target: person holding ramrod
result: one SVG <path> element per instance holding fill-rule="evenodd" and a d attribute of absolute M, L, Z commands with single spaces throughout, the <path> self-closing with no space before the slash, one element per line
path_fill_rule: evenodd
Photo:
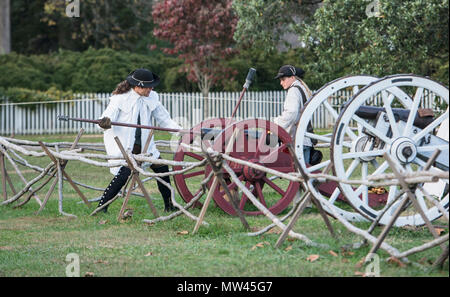
<path fill-rule="evenodd" d="M 141 68 L 131 72 L 125 80 L 119 83 L 110 98 L 110 102 L 101 116 L 99 126 L 104 129 L 104 142 L 107 154 L 111 156 L 122 156 L 121 152 L 114 138 L 118 137 L 126 151 L 130 151 L 134 154 L 140 154 L 151 130 L 131 127 L 117 126 L 111 126 L 111 122 L 117 122 L 149 126 L 154 118 L 158 126 L 165 128 L 176 129 L 182 129 L 182 127 L 172 120 L 169 113 L 159 100 L 157 92 L 152 89 L 160 83 L 160 78 L 154 73 L 147 69 Z M 124 185 L 131 173 L 130 167 L 122 166 L 110 168 L 110 171 L 115 176 L 105 190 L 98 205 L 100 207 L 115 197 Z M 163 199 L 166 213 L 176 210 L 171 201 L 171 192 L 165 185 L 158 181 L 156 182 Z M 161 153 L 157 150 L 153 137 L 145 153 L 154 158 L 159 158 Z M 168 166 L 154 164 L 150 166 L 155 173 L 164 173 L 169 172 Z M 170 176 L 161 177 L 166 183 L 170 184 Z M 103 208 L 103 212 L 107 212 L 108 205 Z M 109 163 L 115 163 L 111 159 Z"/>

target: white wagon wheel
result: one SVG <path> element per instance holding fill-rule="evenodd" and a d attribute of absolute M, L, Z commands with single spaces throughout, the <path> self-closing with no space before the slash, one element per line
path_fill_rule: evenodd
<path fill-rule="evenodd" d="M 381 157 L 385 153 L 401 164 L 405 172 L 415 172 L 421 170 L 433 152 L 438 148 L 442 151 L 434 165 L 441 170 L 448 171 L 449 163 L 448 159 L 449 149 L 448 141 L 436 135 L 436 131 L 448 121 L 448 107 L 449 93 L 448 88 L 430 79 L 414 75 L 398 74 L 383 78 L 361 89 L 345 107 L 339 116 L 334 130 L 331 151 L 331 159 L 335 176 L 352 180 L 366 180 L 371 176 L 382 174 L 390 172 L 388 162 Z M 349 202 L 365 217 L 369 219 L 375 219 L 384 209 L 373 208 L 367 203 L 369 190 L 367 186 L 361 184 L 351 185 L 339 182 L 339 188 Z M 380 220 L 380 224 L 386 224 L 399 204 L 399 199 L 394 203 L 395 199 L 400 193 L 400 186 L 385 186 L 388 193 L 387 205 L 393 203 Z M 396 221 L 395 226 L 414 225 L 424 225 L 423 219 L 411 205 Z M 421 189 L 417 188 L 414 193 L 429 220 L 437 219 L 442 215 L 437 207 L 428 202 Z M 448 181 L 440 181 L 444 188 L 437 199 L 448 213 Z M 431 107 L 434 111 L 444 108 L 445 112 L 439 112 L 433 117 L 419 117 L 418 113 L 420 109 L 425 107 Z M 375 98 L 380 98 L 381 102 L 380 107 L 373 107 Z M 439 101 L 441 106 L 436 106 Z"/>
<path fill-rule="evenodd" d="M 325 85 L 315 93 L 305 105 L 301 113 L 300 119 L 297 127 L 295 141 L 295 149 L 296 155 L 299 161 L 301 174 L 305 180 L 306 186 L 315 197 L 319 197 L 327 199 L 344 218 L 350 221 L 361 221 L 366 219 L 357 212 L 354 212 L 351 207 L 344 209 L 338 202 L 342 197 L 336 183 L 332 182 L 325 182 L 310 178 L 310 174 L 321 172 L 330 166 L 330 159 L 326 158 L 316 165 L 311 166 L 304 161 L 303 148 L 308 138 L 317 140 L 316 148 L 321 147 L 330 147 L 332 140 L 332 135 L 323 135 L 317 134 L 317 128 L 314 133 L 308 132 L 307 125 L 311 122 L 314 128 L 314 119 L 320 114 L 324 115 L 331 127 L 336 122 L 339 116 L 340 110 L 347 101 L 340 100 L 336 97 L 339 91 L 347 90 L 352 95 L 356 94 L 361 88 L 377 80 L 377 77 L 365 75 L 356 75 L 339 78 Z M 330 213 L 329 209 L 323 204 L 324 209 Z M 332 174 L 331 170 L 324 174 Z"/>

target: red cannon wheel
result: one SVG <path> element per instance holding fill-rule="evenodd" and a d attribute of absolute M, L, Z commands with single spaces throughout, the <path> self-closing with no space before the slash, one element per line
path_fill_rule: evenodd
<path fill-rule="evenodd" d="M 189 202 L 201 190 L 199 186 L 205 177 L 205 167 L 198 167 L 182 174 L 174 175 L 174 181 L 179 194 L 185 202 Z M 226 120 L 222 118 L 216 118 L 203 121 L 192 128 L 193 133 L 184 135 L 179 143 L 192 144 L 200 143 L 201 139 L 201 132 L 206 130 L 212 132 L 216 131 L 219 133 L 224 129 Z M 194 162 L 203 160 L 206 158 L 200 153 L 191 151 L 179 145 L 174 157 L 174 161 L 187 161 Z M 213 137 L 214 133 L 208 133 L 208 136 L 202 141 L 209 141 L 213 142 Z M 182 170 L 184 166 L 173 166 L 174 171 Z M 201 207 L 201 202 L 196 205 Z"/>
<path fill-rule="evenodd" d="M 255 163 L 284 173 L 295 172 L 293 158 L 288 150 L 287 145 L 292 143 L 292 139 L 286 131 L 273 123 L 262 119 L 242 120 L 229 126 L 218 136 L 214 142 L 213 147 L 215 151 L 225 152 L 225 149 L 235 130 L 237 130 L 235 137 L 233 137 L 233 149 L 228 155 L 238 159 Z M 258 200 L 270 210 L 273 214 L 277 214 L 286 209 L 295 196 L 299 188 L 299 183 L 281 179 L 261 171 L 256 170 L 251 167 L 238 164 L 233 162 L 229 162 L 230 166 L 239 179 L 254 195 Z M 229 174 L 224 171 L 224 177 L 230 191 L 238 197 L 239 205 L 239 209 L 246 215 L 258 215 L 263 214 L 251 202 L 249 198 L 239 190 L 236 184 L 231 181 Z M 222 187 L 218 186 L 214 190 L 213 196 L 217 205 L 226 212 L 232 215 L 237 215 Z M 206 166 L 206 175 L 211 171 L 210 166 Z M 270 137 L 268 131 L 272 132 Z"/>

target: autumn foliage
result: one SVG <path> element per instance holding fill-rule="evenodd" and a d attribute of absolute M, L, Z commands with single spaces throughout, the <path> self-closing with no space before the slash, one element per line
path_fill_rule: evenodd
<path fill-rule="evenodd" d="M 155 24 L 154 35 L 158 38 L 169 42 L 172 46 L 163 49 L 165 53 L 175 55 L 184 60 L 189 80 L 197 83 L 203 94 L 207 94 L 210 88 L 222 79 L 231 79 L 235 73 L 223 66 L 223 61 L 231 57 L 235 52 L 233 37 L 238 19 L 233 13 L 232 6 L 232 0 L 162 0 L 154 3 L 152 15 Z"/>

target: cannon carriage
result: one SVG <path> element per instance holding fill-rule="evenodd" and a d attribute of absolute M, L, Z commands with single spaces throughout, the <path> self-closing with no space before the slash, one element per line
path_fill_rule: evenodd
<path fill-rule="evenodd" d="M 382 154 L 387 153 L 412 173 L 421 169 L 436 149 L 442 151 L 433 165 L 439 170 L 448 171 L 448 138 L 437 136 L 441 126 L 448 125 L 448 110 L 440 115 L 435 115 L 428 109 L 423 109 L 425 97 L 424 92 L 433 93 L 442 105 L 448 104 L 448 89 L 432 80 L 412 75 L 395 75 L 380 79 L 372 76 L 357 75 L 343 77 L 327 84 L 315 93 L 302 109 L 295 139 L 291 138 L 282 128 L 266 120 L 250 119 L 235 122 L 229 119 L 210 119 L 199 124 L 192 129 L 195 133 L 183 137 L 180 142 L 188 145 L 199 144 L 210 146 L 216 151 L 224 153 L 229 140 L 233 142 L 233 148 L 228 154 L 235 158 L 284 173 L 295 172 L 294 157 L 298 160 L 300 172 L 304 180 L 302 184 L 284 180 L 241 164 L 230 164 L 240 181 L 274 214 L 278 214 L 288 207 L 301 189 L 308 190 L 315 196 L 327 199 L 342 216 L 351 221 L 374 220 L 381 211 L 385 214 L 380 223 L 384 224 L 397 205 L 388 205 L 399 193 L 398 187 L 386 186 L 376 191 L 364 185 L 350 185 L 344 182 L 330 181 L 312 177 L 317 173 L 332 174 L 339 180 L 363 180 L 375 175 L 389 172 L 389 166 L 382 159 Z M 213 170 L 206 164 L 205 169 L 174 176 L 175 183 L 181 197 L 188 203 L 199 189 L 189 190 L 189 180 L 199 176 L 204 179 Z M 335 125 L 332 133 L 325 135 L 308 131 L 307 124 L 312 122 L 315 114 L 325 110 Z M 257 215 L 261 213 L 224 173 L 224 177 L 229 191 L 238 198 L 239 209 L 246 215 Z M 314 139 L 318 143 L 315 147 L 330 157 L 318 161 L 315 165 L 306 164 L 303 157 L 303 148 L 306 138 Z M 236 211 L 232 206 L 222 186 L 218 185 L 212 190 L 215 203 L 228 214 L 236 215 Z M 201 161 L 206 157 L 200 152 L 187 151 L 185 146 L 180 145 L 174 157 L 177 162 L 190 158 Z M 339 91 L 348 88 L 353 92 L 353 97 L 342 106 L 330 104 L 329 99 Z M 430 221 L 438 218 L 440 214 L 436 207 L 426 206 L 420 190 L 415 190 Z M 440 181 L 441 191 L 435 195 L 448 212 L 448 182 Z M 416 214 L 398 218 L 396 225 L 420 225 L 424 222 Z M 381 104 L 373 103 L 376 96 L 381 97 Z M 295 155 L 288 150 L 290 146 L 295 147 Z"/>

